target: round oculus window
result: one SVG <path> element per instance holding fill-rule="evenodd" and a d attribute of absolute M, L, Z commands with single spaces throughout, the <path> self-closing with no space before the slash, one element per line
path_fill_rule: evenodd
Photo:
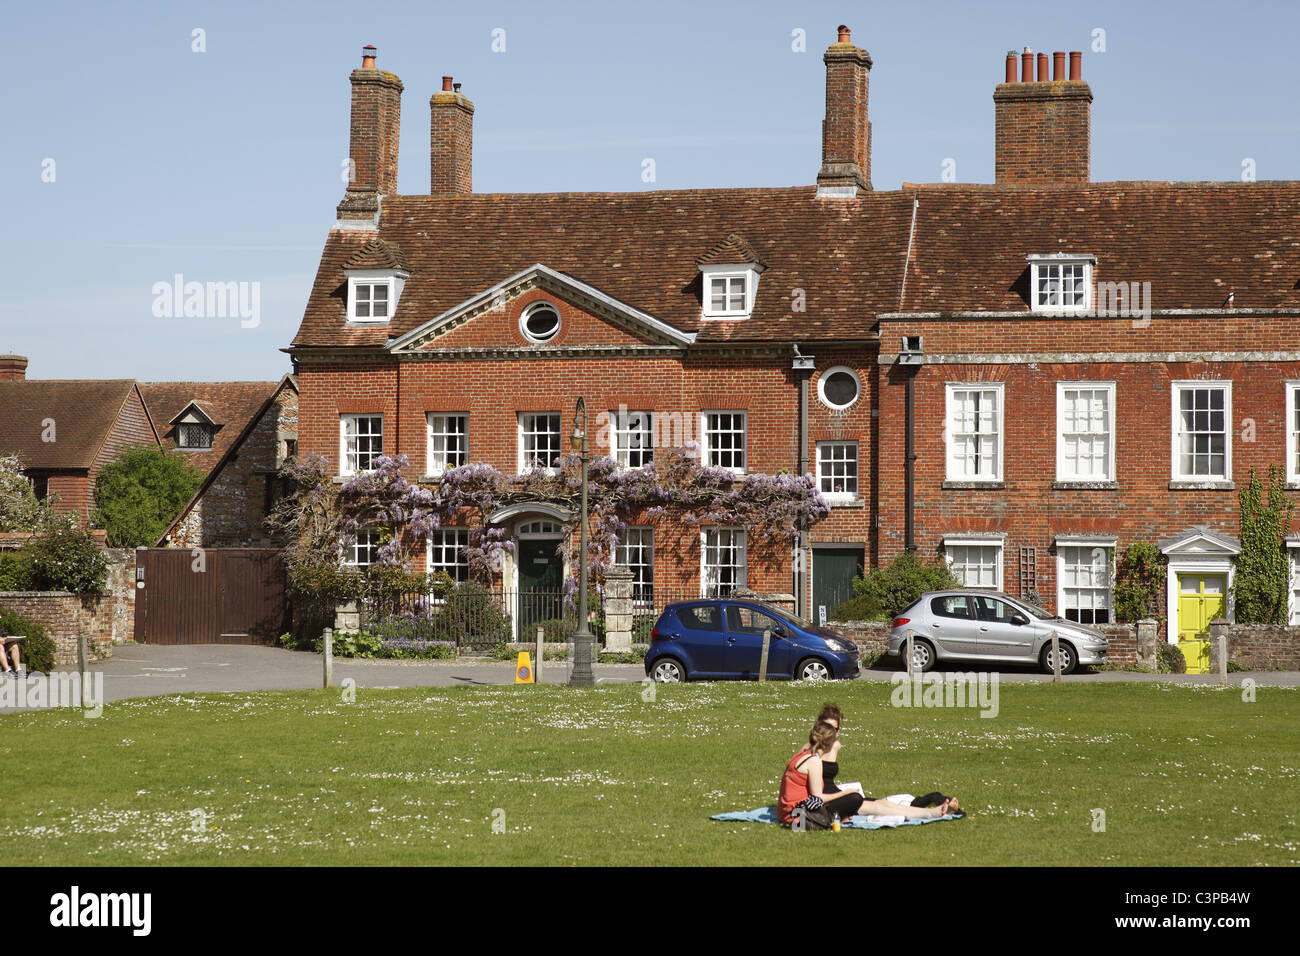
<path fill-rule="evenodd" d="M 526 309 L 521 317 L 521 331 L 528 340 L 535 343 L 544 343 L 553 339 L 560 329 L 560 316 L 558 310 L 549 303 L 543 302 L 532 305 Z"/>
<path fill-rule="evenodd" d="M 845 409 L 857 401 L 861 390 L 860 380 L 855 372 L 846 367 L 835 367 L 824 373 L 819 380 L 819 393 L 823 403 L 834 409 Z"/>

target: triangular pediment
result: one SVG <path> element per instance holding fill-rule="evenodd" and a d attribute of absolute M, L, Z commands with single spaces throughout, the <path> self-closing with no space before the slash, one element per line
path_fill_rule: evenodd
<path fill-rule="evenodd" d="M 1239 555 L 1242 549 L 1239 540 L 1231 536 L 1214 531 L 1204 526 L 1197 526 L 1172 537 L 1161 540 L 1157 544 L 1162 553 L 1168 556 L 1218 556 L 1225 557 Z"/>
<path fill-rule="evenodd" d="M 625 346 L 683 348 L 695 341 L 695 332 L 686 332 L 577 279 L 538 263 L 479 293 L 389 342 L 388 351 L 398 353 L 422 352 L 447 347 L 466 348 L 465 337 L 455 334 L 463 327 L 480 321 L 501 324 L 501 317 L 510 314 L 512 305 L 537 292 L 562 300 L 585 315 L 626 333 Z M 503 324 L 490 345 L 477 338 L 475 348 L 548 348 L 545 343 L 530 346 L 509 336 Z M 584 348 L 583 336 L 566 336 L 564 348 Z"/>

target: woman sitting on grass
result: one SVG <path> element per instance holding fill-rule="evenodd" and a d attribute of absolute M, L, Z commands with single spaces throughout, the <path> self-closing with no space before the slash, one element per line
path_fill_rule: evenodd
<path fill-rule="evenodd" d="M 898 815 L 898 811 L 872 810 L 868 805 L 881 805 L 898 808 L 900 804 L 886 800 L 874 801 L 866 797 L 861 783 L 855 782 L 837 785 L 835 779 L 839 770 L 838 758 L 841 748 L 841 742 L 837 736 L 829 751 L 822 757 L 823 793 L 835 795 L 845 791 L 856 792 L 863 796 L 863 807 L 859 812 L 866 814 L 885 815 Z M 948 807 L 948 812 L 959 815 L 959 801 L 955 798 L 949 798 L 938 792 L 934 792 L 913 800 L 909 808 Z M 842 713 L 838 705 L 832 702 L 828 702 L 823 705 L 817 720 L 828 724 L 839 731 L 842 721 Z"/>
<path fill-rule="evenodd" d="M 809 830 L 831 829 L 833 815 L 845 819 L 857 813 L 903 816 L 910 819 L 943 817 L 949 813 L 953 801 L 945 800 L 940 807 L 932 808 L 907 807 L 884 800 L 865 800 L 862 793 L 856 790 L 844 790 L 834 794 L 825 793 L 823 785 L 823 756 L 831 752 L 837 742 L 838 730 L 826 721 L 818 721 L 809 735 L 809 746 L 795 754 L 788 763 L 781 781 L 778 814 L 781 823 L 788 826 L 794 823 L 796 810 L 802 810 L 803 828 Z"/>

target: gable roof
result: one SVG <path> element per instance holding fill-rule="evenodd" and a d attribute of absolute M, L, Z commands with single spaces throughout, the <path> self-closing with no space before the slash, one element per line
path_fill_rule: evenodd
<path fill-rule="evenodd" d="M 722 189 L 629 193 L 424 195 L 385 197 L 379 224 L 380 237 L 401 247 L 412 270 L 389 326 L 346 327 L 344 266 L 370 241 L 374 234 L 331 230 L 294 346 L 378 347 L 536 264 L 568 276 L 684 332 L 697 332 L 697 342 L 809 340 L 818 337 L 871 339 L 875 313 L 897 307 L 911 211 L 911 197 L 902 193 L 870 193 L 852 201 L 817 199 L 815 187 L 775 189 Z M 754 254 L 768 265 L 759 282 L 752 317 L 743 321 L 702 321 L 698 257 L 728 235 L 746 236 Z M 805 311 L 791 311 L 797 289 L 804 290 Z"/>
<path fill-rule="evenodd" d="M 760 266 L 764 266 L 757 254 L 753 249 L 742 237 L 732 234 L 696 259 L 696 264 L 701 267 L 712 264 L 742 264 L 752 262 Z"/>
<path fill-rule="evenodd" d="M 0 454 L 16 453 L 26 469 L 88 469 L 111 432 L 136 384 L 130 380 L 23 380 L 0 380 Z M 43 441 L 48 419 L 53 419 L 56 441 Z"/>
<path fill-rule="evenodd" d="M 280 381 L 267 382 L 164 382 L 140 383 L 140 389 L 146 408 L 164 448 L 171 450 L 177 449 L 175 421 L 191 403 L 197 404 L 215 425 L 212 448 L 204 451 L 187 451 L 183 453 L 190 462 L 202 471 L 209 474 L 235 443 L 244 429 L 252 422 L 281 385 Z"/>
<path fill-rule="evenodd" d="M 941 185 L 918 187 L 916 227 L 903 307 L 889 311 L 1028 311 L 1028 255 L 1060 253 L 1096 255 L 1094 279 L 1099 282 L 1150 282 L 1153 309 L 1220 309 L 1234 290 L 1236 308 L 1300 308 L 1300 182 L 1212 183 L 1113 182 L 1060 187 Z"/>
<path fill-rule="evenodd" d="M 393 270 L 409 272 L 410 268 L 400 247 L 380 239 L 369 241 L 349 259 L 344 268 L 350 270 Z"/>

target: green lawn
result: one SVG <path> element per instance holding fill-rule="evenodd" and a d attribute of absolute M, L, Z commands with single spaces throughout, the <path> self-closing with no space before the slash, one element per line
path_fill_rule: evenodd
<path fill-rule="evenodd" d="M 859 681 L 849 684 L 710 684 L 658 687 L 654 701 L 643 700 L 640 685 L 614 685 L 583 692 L 548 686 L 359 691 L 353 704 L 328 691 L 153 698 L 108 705 L 99 720 L 66 710 L 0 717 L 0 829 L 8 864 L 870 864 L 1294 865 L 1300 861 L 1296 803 L 1300 690 L 1261 688 L 1248 704 L 1239 689 L 1147 684 L 1002 684 L 999 716 L 988 720 L 972 709 L 906 709 L 890 706 L 890 685 Z M 954 792 L 971 814 L 967 820 L 873 832 L 795 833 L 772 826 L 711 823 L 709 814 L 774 803 L 779 774 L 826 698 L 846 710 L 841 780 L 861 779 L 870 792 Z M 1106 832 L 1093 832 L 1093 808 L 1105 809 Z M 504 834 L 491 832 L 495 809 L 504 811 Z"/>

